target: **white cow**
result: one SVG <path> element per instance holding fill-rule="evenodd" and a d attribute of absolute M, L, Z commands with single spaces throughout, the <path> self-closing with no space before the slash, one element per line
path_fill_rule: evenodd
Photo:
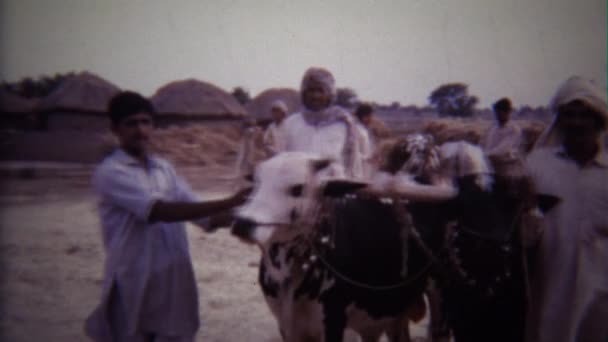
<path fill-rule="evenodd" d="M 332 162 L 315 154 L 299 152 L 285 152 L 258 165 L 255 176 L 255 189 L 249 202 L 239 209 L 232 233 L 244 240 L 258 244 L 262 251 L 259 281 L 268 304 L 278 323 L 284 341 L 342 341 L 344 329 L 348 327 L 359 333 L 365 341 L 376 341 L 384 331 L 390 331 L 390 341 L 409 341 L 409 334 L 401 329 L 403 319 L 408 308 L 417 303 L 426 285 L 430 261 L 419 247 L 408 243 L 411 225 L 407 217 L 394 202 L 379 199 L 368 194 L 353 195 L 354 191 L 364 188 L 366 184 L 347 180 L 332 172 Z M 424 197 L 437 195 L 432 186 L 402 184 L 399 191 L 410 194 L 421 189 Z M 439 194 L 445 196 L 443 189 Z"/>

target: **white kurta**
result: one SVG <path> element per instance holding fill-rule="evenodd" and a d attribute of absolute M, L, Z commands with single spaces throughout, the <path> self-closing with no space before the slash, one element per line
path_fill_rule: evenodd
<path fill-rule="evenodd" d="M 198 298 L 196 282 L 190 256 L 184 223 L 147 222 L 153 204 L 158 200 L 194 202 L 201 200 L 178 175 L 169 162 L 155 157 L 149 158 L 149 169 L 145 169 L 142 164 L 118 149 L 97 168 L 93 180 L 98 197 L 103 239 L 106 255 L 102 299 L 100 304 L 87 320 L 86 325 L 87 334 L 96 341 L 117 341 L 116 337 L 111 336 L 116 329 L 110 308 L 114 293 L 118 290 L 125 312 L 125 321 L 121 323 L 127 331 L 120 332 L 127 334 L 153 333 L 163 336 L 193 336 L 199 327 Z M 204 219 L 196 223 L 205 224 Z"/>
<path fill-rule="evenodd" d="M 547 214 L 544 220 L 545 228 L 540 243 L 540 248 L 536 272 L 532 279 L 532 298 L 529 328 L 531 332 L 530 341 L 552 342 L 559 341 L 595 342 L 608 341 L 608 155 L 602 154 L 592 163 L 582 168 L 555 148 L 542 148 L 534 151 L 528 158 L 527 164 L 539 193 L 553 195 L 560 198 L 561 202 Z"/>
<path fill-rule="evenodd" d="M 502 127 L 495 125 L 491 128 L 482 143 L 485 153 L 490 156 L 494 156 L 512 158 L 519 156 L 522 140 L 521 129 L 515 124 L 511 122 L 508 122 Z"/>
<path fill-rule="evenodd" d="M 285 151 L 286 143 L 285 135 L 283 127 L 283 121 L 279 124 L 273 121 L 268 127 L 264 133 L 263 139 L 263 143 L 266 150 L 271 154 L 275 154 L 280 152 Z"/>
<path fill-rule="evenodd" d="M 374 170 L 372 168 L 372 159 L 374 147 L 371 139 L 369 130 L 364 126 L 360 124 L 357 124 L 356 127 L 358 130 L 358 136 L 357 143 L 358 153 L 361 157 L 356 160 L 356 164 L 354 166 L 355 170 L 355 174 L 361 175 L 361 178 L 366 179 L 370 179 Z"/>
<path fill-rule="evenodd" d="M 296 113 L 285 119 L 283 125 L 285 136 L 285 143 L 286 151 L 296 151 L 316 153 L 332 159 L 336 161 L 338 165 L 342 165 L 342 170 L 336 170 L 336 176 L 352 173 L 353 177 L 360 178 L 363 176 L 360 169 L 355 167 L 355 170 L 346 170 L 344 151 L 347 140 L 348 128 L 345 122 L 339 121 L 329 124 L 316 126 L 308 124 L 304 119 L 301 113 Z M 359 148 L 355 148 L 354 159 L 354 165 L 362 165 L 362 157 L 359 152 Z"/>

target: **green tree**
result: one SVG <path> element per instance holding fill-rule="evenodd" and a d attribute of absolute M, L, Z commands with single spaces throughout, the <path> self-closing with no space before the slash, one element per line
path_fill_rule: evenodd
<path fill-rule="evenodd" d="M 441 116 L 471 117 L 474 113 L 474 107 L 478 102 L 478 98 L 468 94 L 468 85 L 461 83 L 448 83 L 440 86 L 431 93 L 428 99 L 430 104 L 435 108 Z"/>
<path fill-rule="evenodd" d="M 53 76 L 42 76 L 37 79 L 34 79 L 30 77 L 26 77 L 17 82 L 10 83 L 6 82 L 1 82 L 1 87 L 5 90 L 16 95 L 27 98 L 41 98 L 48 95 L 60 86 L 61 83 L 69 77 L 74 76 L 74 72 L 63 74 L 56 74 Z"/>
<path fill-rule="evenodd" d="M 244 105 L 251 101 L 251 99 L 250 95 L 248 91 L 242 87 L 238 86 L 240 87 L 235 87 L 231 93 L 233 97 L 235 97 L 238 102 L 242 105 Z"/>

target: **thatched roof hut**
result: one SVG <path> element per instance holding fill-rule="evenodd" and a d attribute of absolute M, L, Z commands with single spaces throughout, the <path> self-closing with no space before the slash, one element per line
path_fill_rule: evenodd
<path fill-rule="evenodd" d="M 11 93 L 3 89 L 0 89 L 0 113 L 27 113 L 32 112 L 36 104 L 36 100 L 30 99 L 25 98 Z"/>
<path fill-rule="evenodd" d="M 98 112 L 106 113 L 108 103 L 111 98 L 121 90 L 118 87 L 94 74 L 85 71 L 68 78 L 60 84 L 58 88 L 44 98 L 38 103 L 37 110 L 41 112 L 56 111 Z"/>
<path fill-rule="evenodd" d="M 270 119 L 270 114 L 271 106 L 274 101 L 279 99 L 284 101 L 288 108 L 290 114 L 299 110 L 301 106 L 300 95 L 298 91 L 290 88 L 270 88 L 260 93 L 245 106 L 251 116 L 259 120 Z"/>
<path fill-rule="evenodd" d="M 85 71 L 69 77 L 62 82 L 55 90 L 38 102 L 35 110 L 38 114 L 39 122 L 38 129 L 53 131 L 106 131 L 109 126 L 109 120 L 107 116 L 107 108 L 109 100 L 120 91 L 118 87 L 96 75 Z"/>
<path fill-rule="evenodd" d="M 192 117 L 201 116 L 232 117 L 242 118 L 246 115 L 246 111 L 232 95 L 218 87 L 206 82 L 193 79 L 172 82 L 158 89 L 151 99 L 158 113 L 162 115 L 171 115 Z"/>
<path fill-rule="evenodd" d="M 33 111 L 36 105 L 36 100 L 24 98 L 20 96 L 11 93 L 3 89 L 0 89 L 0 129 L 29 129 L 34 128 L 38 125 L 36 117 Z"/>

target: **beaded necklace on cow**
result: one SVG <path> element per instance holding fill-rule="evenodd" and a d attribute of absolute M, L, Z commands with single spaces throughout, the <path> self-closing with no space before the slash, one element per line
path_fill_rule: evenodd
<path fill-rule="evenodd" d="M 373 291 L 386 291 L 393 290 L 405 287 L 424 276 L 437 261 L 437 259 L 423 241 L 418 232 L 413 225 L 407 224 L 403 224 L 408 230 L 407 236 L 412 237 L 414 242 L 419 246 L 422 251 L 429 260 L 425 266 L 413 276 L 400 282 L 388 285 L 373 285 L 355 280 L 336 269 L 323 255 L 316 247 L 314 239 L 308 239 L 308 243 L 311 249 L 315 253 L 314 258 L 311 256 L 310 260 L 314 262 L 317 258 L 323 265 L 327 269 L 335 276 L 339 278 L 343 281 L 353 286 Z M 402 202 L 395 199 L 390 199 L 398 213 L 404 210 Z M 322 218 L 322 213 L 320 213 L 322 205 L 316 208 L 314 216 L 317 222 Z M 328 236 L 324 236 L 319 240 L 323 244 L 329 244 L 330 241 Z M 357 198 L 355 196 L 350 198 Z"/>

